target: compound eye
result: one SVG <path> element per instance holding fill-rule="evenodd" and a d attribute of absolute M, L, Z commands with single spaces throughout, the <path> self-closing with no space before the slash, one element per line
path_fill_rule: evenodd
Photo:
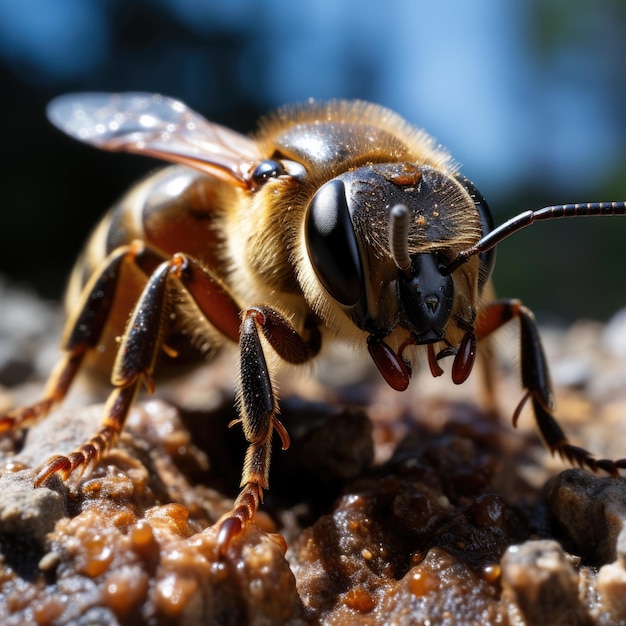
<path fill-rule="evenodd" d="M 312 199 L 306 218 L 305 229 L 305 238 L 308 254 L 317 277 L 330 295 L 340 303 L 346 306 L 354 306 L 361 296 L 363 281 L 363 270 L 347 202 L 344 183 L 339 180 L 332 180 L 321 187 Z"/>
<path fill-rule="evenodd" d="M 268 179 L 276 178 L 287 173 L 281 162 L 271 159 L 266 160 L 262 161 L 256 166 L 252 172 L 251 177 L 255 184 L 259 186 L 270 180 Z"/>
<path fill-rule="evenodd" d="M 482 195 L 471 181 L 463 176 L 457 176 L 457 179 L 466 190 L 473 201 L 480 217 L 483 237 L 493 230 L 494 226 L 493 217 L 486 201 Z M 496 249 L 495 247 L 490 250 L 484 252 L 479 255 L 482 270 L 479 279 L 479 289 L 481 289 L 490 277 L 495 264 Z"/>

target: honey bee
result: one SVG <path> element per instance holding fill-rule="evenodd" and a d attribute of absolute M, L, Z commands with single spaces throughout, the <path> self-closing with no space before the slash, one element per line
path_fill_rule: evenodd
<path fill-rule="evenodd" d="M 385 108 L 358 101 L 337 101 L 284 108 L 263 121 L 256 136 L 250 138 L 206 120 L 180 102 L 157 94 L 113 94 L 64 95 L 49 104 L 49 120 L 70 136 L 103 149 L 140 153 L 174 163 L 137 184 L 110 212 L 94 232 L 70 280 L 67 299 L 69 314 L 62 343 L 63 355 L 49 379 L 41 400 L 0 418 L 0 431 L 24 427 L 45 416 L 66 394 L 79 370 L 97 367 L 109 372 L 112 387 L 98 432 L 70 454 L 52 457 L 37 471 L 36 486 L 56 473 L 64 480 L 99 461 L 115 443 L 141 386 L 152 392 L 154 370 L 164 359 L 182 363 L 208 357 L 228 343 L 239 345 L 238 419 L 248 444 L 238 496 L 231 511 L 219 521 L 218 544 L 222 551 L 251 523 L 267 489 L 272 435 L 276 430 L 285 449 L 289 446 L 289 434 L 278 418 L 274 374 L 277 360 L 296 365 L 313 360 L 325 343 L 339 338 L 368 353 L 383 379 L 395 390 L 406 390 L 418 355 L 424 352 L 433 377 L 442 375 L 441 360 L 449 356 L 452 382 L 462 384 L 472 372 L 479 342 L 514 318 L 519 323 L 523 398 L 513 418 L 516 423 L 523 404 L 530 399 L 539 432 L 551 451 L 576 464 L 615 475 L 626 461 L 598 460 L 587 451 L 570 444 L 554 417 L 554 400 L 547 363 L 533 315 L 519 300 L 494 300 L 490 281 L 497 243 L 535 221 L 573 216 L 625 214 L 625 202 L 554 206 L 523 213 L 494 229 L 490 208 L 472 183 L 460 174 L 452 158 L 427 135 Z"/>

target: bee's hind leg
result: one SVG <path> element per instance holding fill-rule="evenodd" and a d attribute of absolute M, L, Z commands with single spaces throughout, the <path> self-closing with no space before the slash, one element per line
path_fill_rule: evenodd
<path fill-rule="evenodd" d="M 59 404 L 65 397 L 82 365 L 85 356 L 98 345 L 109 314 L 118 285 L 122 263 L 131 259 L 136 262 L 141 258 L 144 264 L 154 261 L 144 248 L 140 249 L 135 245 L 119 247 L 110 254 L 84 288 L 73 314 L 66 323 L 61 347 L 65 355 L 58 363 L 49 378 L 42 398 L 31 405 L 14 410 L 0 418 L 0 432 L 28 427 L 45 417 L 55 405 Z"/>

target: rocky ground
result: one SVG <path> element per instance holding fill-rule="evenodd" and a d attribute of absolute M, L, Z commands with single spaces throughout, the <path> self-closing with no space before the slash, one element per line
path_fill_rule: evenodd
<path fill-rule="evenodd" d="M 143 398 L 134 410 L 118 447 L 89 474 L 65 484 L 54 478 L 39 490 L 32 487 L 34 469 L 53 453 L 68 452 L 96 429 L 102 406 L 82 387 L 63 406 L 27 433 L 8 434 L 0 440 L 0 624 L 122 624 L 395 624 L 626 625 L 626 481 L 568 468 L 545 452 L 535 433 L 529 408 L 522 413 L 519 430 L 512 429 L 509 418 L 522 395 L 514 362 L 515 332 L 505 333 L 498 346 L 502 362 L 497 379 L 497 411 L 491 410 L 476 382 L 456 387 L 445 377 L 417 376 L 407 393 L 394 393 L 349 353 L 339 352 L 313 376 L 281 379 L 282 419 L 293 439 L 289 451 L 275 451 L 269 491 L 257 522 L 222 558 L 216 552 L 213 522 L 230 507 L 237 487 L 243 450 L 241 430 L 226 428 L 233 415 L 233 355 L 159 387 L 155 398 Z M 581 322 L 566 330 L 544 330 L 562 424 L 574 441 L 606 457 L 626 458 L 626 313 L 605 326 Z M 56 309 L 0 283 L 0 412 L 36 397 L 54 361 L 60 329 Z M 281 533 L 288 545 L 285 555 L 272 533 Z"/>

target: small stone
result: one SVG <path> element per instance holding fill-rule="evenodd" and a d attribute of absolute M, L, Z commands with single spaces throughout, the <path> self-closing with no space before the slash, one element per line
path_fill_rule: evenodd
<path fill-rule="evenodd" d="M 33 470 L 23 470 L 15 473 L 5 473 L 0 475 L 0 530 L 3 535 L 29 537 L 39 544 L 43 545 L 47 534 L 53 530 L 56 523 L 67 514 L 64 499 L 60 494 L 45 488 L 36 490 L 33 486 L 34 474 Z"/>
<path fill-rule="evenodd" d="M 572 626 L 589 624 L 589 617 L 579 601 L 578 594 L 578 576 L 560 545 L 553 540 L 542 540 L 509 547 L 501 560 L 502 570 L 501 580 L 504 597 L 520 612 L 525 626 Z"/>
<path fill-rule="evenodd" d="M 570 552 L 581 555 L 587 564 L 602 565 L 616 561 L 618 537 L 626 525 L 626 478 L 597 477 L 583 470 L 574 469 L 561 472 L 551 483 L 547 498 L 549 509 L 555 523 L 563 534 L 563 540 L 566 547 Z"/>

